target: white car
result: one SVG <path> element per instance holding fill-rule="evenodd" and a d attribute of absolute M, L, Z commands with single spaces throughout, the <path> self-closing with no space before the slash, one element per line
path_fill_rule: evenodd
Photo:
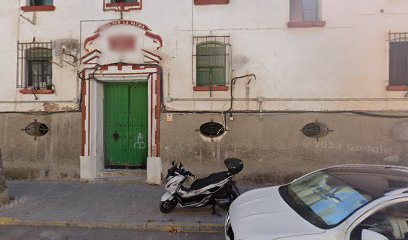
<path fill-rule="evenodd" d="M 235 200 L 231 206 L 225 222 L 225 235 L 227 240 L 366 240 L 408 240 L 408 167 L 361 165 L 343 165 L 320 170 L 309 174 L 298 179 L 289 184 L 278 187 L 263 188 L 246 192 Z"/>

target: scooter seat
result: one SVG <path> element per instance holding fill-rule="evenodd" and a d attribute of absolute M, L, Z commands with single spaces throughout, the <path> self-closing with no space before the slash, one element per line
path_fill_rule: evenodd
<path fill-rule="evenodd" d="M 190 190 L 197 190 L 202 188 L 211 184 L 214 184 L 220 182 L 224 180 L 230 176 L 229 172 L 221 172 L 217 173 L 214 173 L 205 178 L 195 180 L 191 185 Z"/>

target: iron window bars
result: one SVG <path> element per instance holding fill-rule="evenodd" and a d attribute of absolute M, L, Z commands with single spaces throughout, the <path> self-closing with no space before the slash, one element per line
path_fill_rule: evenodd
<path fill-rule="evenodd" d="M 391 31 L 389 34 L 389 41 L 392 42 L 408 42 L 408 32 L 392 33 Z"/>
<path fill-rule="evenodd" d="M 17 88 L 23 88 L 25 89 L 30 88 L 35 90 L 42 89 L 52 89 L 52 41 L 48 42 L 38 42 L 22 43 L 18 42 L 17 47 Z"/>
<path fill-rule="evenodd" d="M 389 37 L 389 75 L 390 73 L 389 80 L 389 86 L 408 86 L 408 32 L 394 33 L 389 32 Z"/>
<path fill-rule="evenodd" d="M 197 36 L 193 38 L 193 82 L 195 79 L 195 86 L 222 86 L 228 84 L 230 65 L 230 36 Z"/>

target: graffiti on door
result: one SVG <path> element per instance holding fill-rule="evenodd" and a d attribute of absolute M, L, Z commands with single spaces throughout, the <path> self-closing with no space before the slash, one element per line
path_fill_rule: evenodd
<path fill-rule="evenodd" d="M 136 149 L 144 149 L 146 147 L 146 143 L 145 142 L 142 134 L 140 133 L 139 132 L 137 139 L 138 140 L 134 143 L 133 147 Z"/>

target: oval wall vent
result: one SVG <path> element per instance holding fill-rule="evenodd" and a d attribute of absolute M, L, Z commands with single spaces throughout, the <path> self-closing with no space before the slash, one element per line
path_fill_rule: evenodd
<path fill-rule="evenodd" d="M 225 128 L 222 124 L 214 122 L 209 122 L 202 124 L 200 128 L 200 133 L 205 136 L 208 137 L 217 137 L 223 135 L 225 132 Z"/>
<path fill-rule="evenodd" d="M 23 129 L 27 134 L 32 136 L 37 137 L 43 136 L 47 134 L 49 130 L 48 126 L 46 124 L 39 122 L 35 121 L 31 123 L 28 126 Z"/>
<path fill-rule="evenodd" d="M 330 130 L 325 124 L 316 121 L 316 122 L 306 124 L 301 131 L 302 131 L 305 136 L 311 138 L 315 138 L 317 139 L 325 136 L 329 134 L 332 130 Z"/>

